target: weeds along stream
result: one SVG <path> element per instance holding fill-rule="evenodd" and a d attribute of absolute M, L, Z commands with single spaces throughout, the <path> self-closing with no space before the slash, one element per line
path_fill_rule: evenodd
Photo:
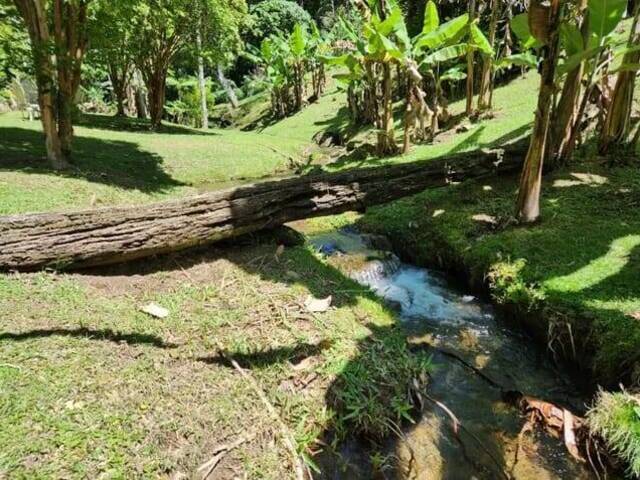
<path fill-rule="evenodd" d="M 407 334 L 412 351 L 426 349 L 432 356 L 429 377 L 425 391 L 416 401 L 419 412 L 416 421 L 380 442 L 364 441 L 353 436 L 319 459 L 322 472 L 318 477 L 328 479 L 389 477 L 443 479 L 463 478 L 568 479 L 596 478 L 588 466 L 575 460 L 568 451 L 561 436 L 554 437 L 543 428 L 523 429 L 526 419 L 520 410 L 505 398 L 505 392 L 520 392 L 530 398 L 542 399 L 580 415 L 585 413 L 587 397 L 574 382 L 548 359 L 546 352 L 527 337 L 509 328 L 489 304 L 460 290 L 445 275 L 401 262 L 392 252 L 388 241 L 382 237 L 364 234 L 348 227 L 330 233 L 313 235 L 308 240 L 327 262 L 360 283 L 368 286 L 395 311 Z"/>

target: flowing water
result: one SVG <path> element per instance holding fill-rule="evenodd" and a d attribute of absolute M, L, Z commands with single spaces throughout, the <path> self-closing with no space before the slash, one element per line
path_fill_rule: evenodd
<path fill-rule="evenodd" d="M 332 461 L 321 460 L 323 472 L 321 478 L 342 479 L 377 478 L 456 479 L 580 479 L 595 478 L 589 469 L 572 458 L 561 440 L 541 430 L 518 437 L 525 421 L 518 408 L 504 401 L 501 390 L 491 383 L 566 407 L 577 413 L 584 413 L 584 398 L 567 376 L 550 362 L 544 350 L 529 338 L 509 328 L 488 303 L 457 288 L 452 281 L 440 273 L 403 263 L 390 252 L 391 248 L 384 239 L 363 234 L 348 228 L 329 234 L 312 237 L 311 243 L 337 268 L 371 289 L 398 312 L 412 344 L 432 346 L 434 369 L 428 387 L 428 394 L 448 408 L 459 420 L 463 428 L 454 435 L 451 417 L 441 406 L 427 402 L 420 420 L 404 430 L 404 439 L 391 438 L 383 448 L 384 454 L 400 460 L 395 468 L 384 474 L 374 473 L 366 447 L 356 440 L 347 441 Z"/>

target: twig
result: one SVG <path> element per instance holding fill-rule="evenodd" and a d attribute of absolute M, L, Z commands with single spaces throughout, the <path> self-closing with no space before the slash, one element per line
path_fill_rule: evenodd
<path fill-rule="evenodd" d="M 214 455 L 210 460 L 200 466 L 197 471 L 199 472 L 203 472 L 201 479 L 205 480 L 212 474 L 214 470 L 226 454 L 238 447 L 242 444 L 255 438 L 255 433 L 242 437 L 231 443 L 217 446 L 213 451 Z"/>
<path fill-rule="evenodd" d="M 454 413 L 444 404 L 438 400 L 430 396 L 425 394 L 425 398 L 433 403 L 443 410 L 451 419 L 453 423 L 453 427 L 456 438 L 464 451 L 464 444 L 459 436 L 459 431 L 462 430 L 466 433 L 478 444 L 479 448 L 487 454 L 497 466 L 504 479 L 511 480 L 512 477 L 504 470 L 502 465 L 495 457 L 478 437 L 477 437 L 462 424 Z M 469 459 L 469 458 L 465 452 L 465 456 Z"/>
<path fill-rule="evenodd" d="M 216 340 L 220 354 L 229 361 L 237 372 L 248 382 L 271 416 L 273 421 L 277 423 L 280 429 L 283 444 L 291 455 L 296 477 L 296 480 L 305 480 L 305 472 L 304 465 L 301 461 L 295 446 L 295 439 L 275 408 L 268 399 L 265 393 L 251 374 L 241 367 L 236 360 L 231 357 L 225 355 L 222 346 L 218 340 Z"/>

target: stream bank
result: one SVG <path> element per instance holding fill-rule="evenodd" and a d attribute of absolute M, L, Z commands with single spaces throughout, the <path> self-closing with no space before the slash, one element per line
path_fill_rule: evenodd
<path fill-rule="evenodd" d="M 558 171 L 545 179 L 542 196 L 544 218 L 540 224 L 527 228 L 516 227 L 512 219 L 517 177 L 473 181 L 429 191 L 370 210 L 356 221 L 363 231 L 386 235 L 402 258 L 414 264 L 439 268 L 452 273 L 472 291 L 489 295 L 504 317 L 518 328 L 526 330 L 565 368 L 572 368 L 593 392 L 600 386 L 612 388 L 617 393 L 600 395 L 594 402 L 596 408 L 590 418 L 592 424 L 603 425 L 598 431 L 607 441 L 612 450 L 619 452 L 631 475 L 640 476 L 640 399 L 636 393 L 640 382 L 640 234 L 640 220 L 627 210 L 640 196 L 640 178 L 637 171 L 629 167 L 604 168 L 596 163 L 585 163 Z"/>
<path fill-rule="evenodd" d="M 529 337 L 509 328 L 490 304 L 459 287 L 447 275 L 402 262 L 391 250 L 391 243 L 384 237 L 362 233 L 350 226 L 310 236 L 309 241 L 328 264 L 369 288 L 396 312 L 413 351 L 427 351 L 431 356 L 429 380 L 423 392 L 418 391 L 413 414 L 404 418 L 405 427 L 396 426 L 386 438 L 370 444 L 352 433 L 364 433 L 353 423 L 350 436 L 332 453 L 319 458 L 322 474 L 317 478 L 370 478 L 376 473 L 383 478 L 507 478 L 518 479 L 541 478 L 597 478 L 588 468 L 571 457 L 562 441 L 540 430 L 526 431 L 526 420 L 507 397 L 510 393 L 544 400 L 583 415 L 585 411 L 588 397 L 565 371 L 558 371 L 542 350 Z"/>

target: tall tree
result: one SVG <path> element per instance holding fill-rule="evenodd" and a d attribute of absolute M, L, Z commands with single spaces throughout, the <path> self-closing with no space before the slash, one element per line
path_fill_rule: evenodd
<path fill-rule="evenodd" d="M 88 61 L 95 62 L 103 67 L 108 73 L 117 107 L 117 116 L 125 116 L 125 107 L 128 91 L 134 72 L 134 45 L 133 40 L 134 32 L 131 20 L 134 11 L 132 7 L 135 2 L 112 0 L 96 0 L 96 7 L 90 32 L 91 42 L 91 49 L 88 55 Z M 129 105 L 129 109 L 133 110 L 134 105 Z"/>
<path fill-rule="evenodd" d="M 521 176 L 517 205 L 517 218 L 523 223 L 531 223 L 537 221 L 540 216 L 540 199 L 543 165 L 547 150 L 550 119 L 553 97 L 555 89 L 555 74 L 559 53 L 559 30 L 561 6 L 559 0 L 552 0 L 547 7 L 542 0 L 531 0 L 529 17 L 530 29 L 534 36 L 545 45 L 545 56 L 543 60 L 541 76 L 541 82 L 534 125 L 531 137 L 530 144 Z"/>
<path fill-rule="evenodd" d="M 197 39 L 193 37 L 200 31 L 202 43 L 201 55 L 206 57 L 222 56 L 229 47 L 231 40 L 237 41 L 238 37 L 237 33 L 242 16 L 246 13 L 246 0 L 199 0 L 196 5 L 193 0 L 138 0 L 133 21 L 136 33 L 134 40 L 137 51 L 136 63 L 141 72 L 148 90 L 148 104 L 152 128 L 158 128 L 161 123 L 164 110 L 166 82 L 169 68 L 173 60 L 179 52 L 196 50 L 197 57 Z M 201 9 L 203 21 L 201 30 L 194 28 L 194 8 Z"/>
<path fill-rule="evenodd" d="M 25 23 L 30 37 L 33 61 L 38 91 L 38 96 L 48 158 L 55 170 L 67 168 L 72 146 L 73 130 L 73 102 L 80 84 L 81 69 L 88 44 L 88 10 L 89 0 L 13 0 Z"/>

